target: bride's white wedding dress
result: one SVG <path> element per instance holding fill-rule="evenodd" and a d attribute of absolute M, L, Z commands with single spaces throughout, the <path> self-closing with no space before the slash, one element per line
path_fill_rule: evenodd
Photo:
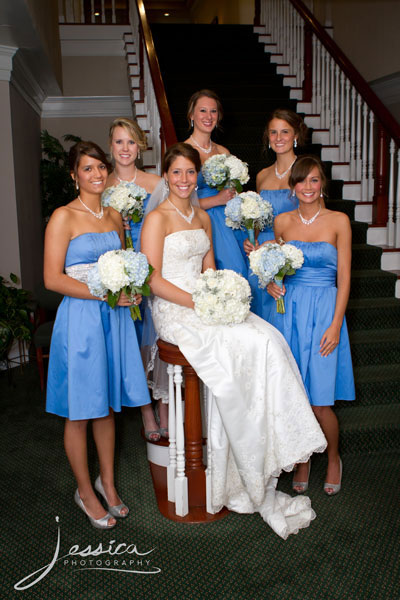
<path fill-rule="evenodd" d="M 326 446 L 326 440 L 311 410 L 296 363 L 283 336 L 264 320 L 251 313 L 242 324 L 231 326 L 208 326 L 203 324 L 193 310 L 155 296 L 152 308 L 154 324 L 159 337 L 178 346 L 204 383 L 211 389 L 215 399 L 210 419 L 212 458 L 212 502 L 215 512 L 225 506 L 234 511 L 242 513 L 260 512 L 265 521 L 283 538 L 307 526 L 315 516 L 309 498 L 302 496 L 291 497 L 276 490 L 277 478 L 282 470 L 291 471 L 295 463 L 306 461 L 313 452 L 322 452 Z M 203 229 L 178 231 L 165 237 L 161 276 L 186 291 L 192 292 L 196 281 L 202 270 L 202 261 L 209 248 L 209 239 Z"/>

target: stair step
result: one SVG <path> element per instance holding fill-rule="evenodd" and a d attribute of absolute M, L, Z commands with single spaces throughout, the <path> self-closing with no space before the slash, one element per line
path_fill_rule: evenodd
<path fill-rule="evenodd" d="M 397 379 L 400 384 L 400 369 L 398 366 L 400 362 L 400 327 L 396 329 L 357 331 L 351 333 L 350 338 L 353 362 L 354 367 L 374 367 L 376 370 L 375 376 L 381 373 L 382 366 L 397 364 Z M 366 373 L 357 373 L 357 381 L 360 377 L 363 382 L 368 375 L 368 368 Z"/>
<path fill-rule="evenodd" d="M 356 394 L 356 399 L 351 406 L 366 405 L 400 403 L 400 371 L 398 363 L 393 364 L 371 365 L 355 366 L 354 371 Z M 335 405 L 339 407 L 346 405 L 348 406 L 348 402 L 342 401 L 337 401 Z"/>
<path fill-rule="evenodd" d="M 350 331 L 365 329 L 370 330 L 378 328 L 384 329 L 397 327 L 400 321 L 400 300 L 395 298 L 383 297 L 375 298 L 351 298 L 348 304 L 346 315 L 347 321 Z"/>
<path fill-rule="evenodd" d="M 382 249 L 376 246 L 365 244 L 357 244 L 353 243 L 352 252 L 352 269 L 380 269 L 381 263 Z"/>
<path fill-rule="evenodd" d="M 329 198 L 326 202 L 326 207 L 329 209 L 338 211 L 343 212 L 348 215 L 350 219 L 354 219 L 355 202 L 351 200 L 335 199 L 331 199 Z M 329 188 L 328 196 L 331 196 L 331 189 Z"/>
<path fill-rule="evenodd" d="M 378 269 L 364 269 L 360 270 L 352 270 L 351 275 L 351 283 L 350 298 L 354 299 L 361 298 L 393 298 L 396 284 L 396 277 L 389 273 Z"/>
<path fill-rule="evenodd" d="M 367 241 L 367 236 L 368 226 L 366 223 L 358 221 L 351 221 L 352 231 L 352 238 L 353 244 L 365 244 Z"/>
<path fill-rule="evenodd" d="M 349 406 L 337 408 L 335 411 L 340 423 L 340 449 L 342 452 L 357 453 L 379 451 L 391 449 L 400 449 L 400 404 L 394 404 L 390 405 L 382 404 L 384 405 L 364 406 Z"/>

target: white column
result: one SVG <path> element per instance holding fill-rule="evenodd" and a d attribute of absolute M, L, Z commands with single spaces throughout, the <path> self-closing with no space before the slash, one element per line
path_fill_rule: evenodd
<path fill-rule="evenodd" d="M 393 139 L 390 142 L 390 151 L 389 182 L 388 205 L 388 211 L 387 234 L 387 243 L 390 247 L 394 246 L 395 236 L 395 225 L 394 220 L 395 212 L 394 199 L 395 195 L 394 188 L 394 171 L 395 149 L 395 143 Z"/>
<path fill-rule="evenodd" d="M 178 516 L 184 516 L 189 513 L 188 504 L 188 481 L 185 475 L 185 450 L 182 402 L 181 385 L 183 380 L 182 375 L 182 367 L 175 364 L 174 369 L 175 394 L 176 402 L 176 436 L 177 458 L 177 473 L 175 481 L 175 511 Z"/>
<path fill-rule="evenodd" d="M 174 382 L 174 366 L 170 364 L 167 367 L 167 371 L 169 379 L 168 429 L 169 435 L 169 463 L 167 469 L 167 481 L 168 501 L 175 502 L 175 483 L 177 463 L 176 444 L 176 422 L 175 405 Z"/>

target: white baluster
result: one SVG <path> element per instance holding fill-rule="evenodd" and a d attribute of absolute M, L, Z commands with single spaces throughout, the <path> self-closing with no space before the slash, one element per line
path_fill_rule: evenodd
<path fill-rule="evenodd" d="M 355 182 L 356 178 L 356 91 L 354 87 L 352 87 L 351 92 L 351 120 L 350 143 L 350 180 Z"/>
<path fill-rule="evenodd" d="M 356 136 L 356 180 L 361 182 L 361 149 L 362 140 L 361 117 L 361 111 L 362 101 L 361 96 L 357 93 L 357 113 Z"/>
<path fill-rule="evenodd" d="M 374 191 L 374 114 L 371 110 L 369 113 L 369 147 L 368 170 L 368 200 L 372 202 Z"/>
<path fill-rule="evenodd" d="M 397 154 L 397 179 L 396 202 L 396 210 L 395 239 L 395 247 L 398 248 L 400 247 L 400 149 L 398 149 Z"/>
<path fill-rule="evenodd" d="M 335 65 L 335 117 L 334 121 L 335 125 L 335 130 L 334 134 L 335 138 L 334 144 L 339 146 L 339 122 L 340 120 L 339 115 L 340 97 L 339 80 L 340 70 L 338 65 Z"/>
<path fill-rule="evenodd" d="M 368 138 L 367 134 L 368 112 L 368 106 L 364 101 L 363 106 L 363 123 L 362 146 L 362 157 L 361 180 L 361 197 L 364 202 L 368 200 L 368 166 L 367 162 L 368 150 Z"/>
<path fill-rule="evenodd" d="M 394 196 L 395 198 L 394 189 L 394 166 L 395 144 L 393 138 L 390 142 L 389 150 L 390 154 L 389 179 L 388 207 L 387 239 L 387 243 L 390 247 L 394 246 L 395 236 L 395 226 L 394 219 L 395 215 Z"/>
<path fill-rule="evenodd" d="M 321 99 L 320 103 L 321 107 L 320 111 L 321 113 L 321 129 L 327 129 L 327 122 L 326 99 L 326 58 L 325 56 L 326 52 L 324 47 L 318 41 L 318 46 L 321 57 L 321 79 L 320 83 Z"/>
<path fill-rule="evenodd" d="M 105 0 L 101 0 L 101 21 L 104 25 L 106 22 L 105 3 Z"/>
<path fill-rule="evenodd" d="M 112 0 L 112 22 L 113 24 L 116 23 L 116 7 L 115 0 Z"/>
<path fill-rule="evenodd" d="M 335 145 L 335 85 L 334 81 L 335 69 L 335 64 L 332 58 L 330 58 L 330 124 L 329 145 Z"/>
<path fill-rule="evenodd" d="M 339 126 L 339 162 L 345 162 L 345 76 L 342 71 L 340 74 L 340 103 Z"/>
<path fill-rule="evenodd" d="M 73 23 L 75 22 L 74 9 L 71 0 L 66 0 L 65 7 L 65 22 L 68 23 Z"/>
<path fill-rule="evenodd" d="M 331 114 L 330 105 L 330 57 L 329 53 L 325 50 L 325 66 L 326 64 L 325 73 L 325 86 L 326 90 L 325 97 L 325 129 L 330 129 L 330 112 Z"/>
<path fill-rule="evenodd" d="M 349 80 L 346 77 L 346 92 L 345 115 L 345 122 L 344 135 L 345 139 L 344 158 L 345 162 L 351 162 L 350 137 L 350 118 L 351 120 L 350 111 L 350 89 L 351 85 Z M 350 166 L 350 173 L 351 171 L 351 164 Z"/>
<path fill-rule="evenodd" d="M 168 501 L 175 502 L 175 483 L 177 463 L 176 444 L 176 416 L 175 405 L 174 382 L 174 366 L 168 363 L 167 370 L 169 381 L 169 394 L 168 417 L 169 445 L 169 463 L 167 469 L 167 479 Z"/>
<path fill-rule="evenodd" d="M 206 511 L 209 513 L 214 514 L 215 512 L 212 505 L 212 458 L 211 435 L 211 425 L 212 415 L 214 407 L 214 399 L 211 391 L 208 387 L 206 391 L 207 405 L 207 457 L 206 480 Z"/>
<path fill-rule="evenodd" d="M 184 516 L 189 513 L 188 504 L 188 482 L 185 473 L 185 461 L 184 434 L 183 417 L 182 404 L 181 385 L 183 380 L 182 375 L 182 367 L 178 365 L 174 365 L 174 374 L 176 406 L 176 437 L 177 459 L 177 469 L 175 481 L 175 511 L 178 516 Z"/>
<path fill-rule="evenodd" d="M 95 16 L 94 11 L 95 13 L 94 6 L 94 0 L 91 0 L 91 23 L 95 23 Z"/>
<path fill-rule="evenodd" d="M 311 110 L 312 114 L 316 114 L 318 110 L 318 85 L 320 85 L 320 80 L 317 76 L 317 49 L 316 51 L 317 44 L 317 40 L 315 34 L 312 37 L 312 99 Z"/>

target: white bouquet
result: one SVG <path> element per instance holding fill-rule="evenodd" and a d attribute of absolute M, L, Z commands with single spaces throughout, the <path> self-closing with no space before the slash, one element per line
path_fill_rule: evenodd
<path fill-rule="evenodd" d="M 109 251 L 101 255 L 96 263 L 89 272 L 87 283 L 90 293 L 95 296 L 100 297 L 107 296 L 107 302 L 113 309 L 116 305 L 122 290 L 129 297 L 139 294 L 146 296 L 150 296 L 150 288 L 148 280 L 154 268 L 149 264 L 145 255 L 132 249 L 125 250 L 115 250 Z M 132 319 L 141 318 L 139 307 L 136 305 L 130 307 Z"/>
<path fill-rule="evenodd" d="M 245 228 L 247 229 L 251 243 L 255 244 L 254 230 L 255 226 L 260 232 L 264 227 L 272 225 L 273 217 L 273 209 L 271 204 L 265 200 L 257 193 L 252 191 L 248 191 L 240 194 L 229 201 L 225 206 L 226 225 L 234 229 Z"/>
<path fill-rule="evenodd" d="M 304 260 L 303 252 L 295 246 L 291 244 L 286 244 L 280 245 L 276 243 L 268 243 L 253 251 L 249 254 L 250 267 L 253 273 L 258 277 L 259 283 L 259 287 L 263 288 L 273 281 L 282 288 L 284 275 L 294 275 L 296 270 L 302 267 Z M 285 314 L 284 298 L 282 297 L 277 300 L 277 313 Z"/>
<path fill-rule="evenodd" d="M 124 219 L 130 218 L 135 224 L 142 220 L 144 212 L 143 205 L 148 193 L 145 189 L 131 182 L 122 182 L 116 186 L 110 187 L 105 190 L 102 195 L 102 202 L 103 206 L 110 206 L 119 212 Z M 130 230 L 125 230 L 127 248 L 133 248 L 132 240 Z"/>
<path fill-rule="evenodd" d="M 202 173 L 207 184 L 211 187 L 216 188 L 220 191 L 227 187 L 234 187 L 237 192 L 241 192 L 245 183 L 249 180 L 248 169 L 248 165 L 233 155 L 219 154 L 211 157 L 204 162 L 202 169 Z"/>
<path fill-rule="evenodd" d="M 231 325 L 243 322 L 246 318 L 250 310 L 251 291 L 249 284 L 245 278 L 233 271 L 228 269 L 220 270 L 207 269 L 197 280 L 192 296 L 195 306 L 194 310 L 203 323 L 210 325 Z"/>

